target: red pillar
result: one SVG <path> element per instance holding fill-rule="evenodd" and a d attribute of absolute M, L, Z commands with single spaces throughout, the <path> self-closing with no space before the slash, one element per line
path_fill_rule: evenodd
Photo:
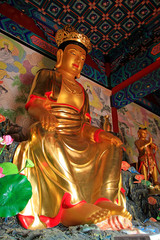
<path fill-rule="evenodd" d="M 118 116 L 117 109 L 114 107 L 111 108 L 112 112 L 112 118 L 113 132 L 118 133 L 119 133 L 118 118 Z"/>
<path fill-rule="evenodd" d="M 105 65 L 105 73 L 107 76 L 107 78 L 109 78 L 111 71 L 111 64 L 108 62 L 106 62 Z"/>

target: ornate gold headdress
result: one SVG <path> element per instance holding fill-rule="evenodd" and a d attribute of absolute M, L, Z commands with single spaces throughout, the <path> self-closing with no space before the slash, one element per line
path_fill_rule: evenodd
<path fill-rule="evenodd" d="M 89 39 L 86 35 L 78 33 L 75 29 L 75 28 L 69 25 L 66 25 L 63 29 L 59 29 L 56 34 L 55 39 L 56 42 L 58 47 L 64 42 L 69 41 L 74 41 L 78 42 L 82 44 L 86 47 L 87 51 L 90 52 L 92 48 L 92 47 L 91 43 Z"/>

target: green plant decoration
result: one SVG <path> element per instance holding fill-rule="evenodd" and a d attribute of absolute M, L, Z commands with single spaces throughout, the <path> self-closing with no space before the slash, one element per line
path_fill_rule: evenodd
<path fill-rule="evenodd" d="M 18 174 L 13 174 L 15 175 L 8 175 L 0 179 L 0 187 L 1 191 L 0 196 L 0 216 L 3 217 L 9 217 L 14 216 L 24 209 L 24 208 L 28 202 L 32 195 L 32 188 L 30 183 L 27 179 L 26 176 Z"/>
<path fill-rule="evenodd" d="M 151 186 L 151 182 L 147 180 L 141 180 L 141 183 L 146 186 L 149 187 Z"/>
<path fill-rule="evenodd" d="M 29 159 L 26 159 L 26 162 L 25 167 L 18 173 L 22 172 L 25 168 L 30 168 L 34 167 L 34 163 Z"/>
<path fill-rule="evenodd" d="M 16 165 L 12 163 L 8 162 L 4 162 L 6 163 L 0 163 L 0 167 L 3 169 L 3 173 L 6 177 L 6 175 L 17 174 L 18 173 L 18 169 Z"/>
<path fill-rule="evenodd" d="M 160 209 L 159 207 L 158 212 L 157 220 L 160 221 Z"/>
<path fill-rule="evenodd" d="M 26 162 L 25 167 L 20 171 L 18 171 L 18 169 L 16 165 L 10 162 L 0 163 L 0 217 L 9 217 L 14 216 L 24 209 L 32 195 L 32 189 L 31 185 L 26 176 L 19 174 L 26 168 L 34 167 L 34 166 L 33 162 L 29 159 L 27 159 Z M 0 137 L 0 144 L 5 146 L 1 149 L 0 153 L 0 155 L 5 147 L 13 142 L 13 140 L 10 135 L 5 135 L 7 136 Z"/>

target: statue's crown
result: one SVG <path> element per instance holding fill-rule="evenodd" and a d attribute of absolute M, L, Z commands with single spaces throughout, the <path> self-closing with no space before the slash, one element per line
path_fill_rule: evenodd
<path fill-rule="evenodd" d="M 90 52 L 92 48 L 92 46 L 89 38 L 85 35 L 77 32 L 74 27 L 70 26 L 71 25 L 66 25 L 63 29 L 59 29 L 56 34 L 55 39 L 56 42 L 58 47 L 64 42 L 69 41 L 74 41 L 78 42 L 82 44 L 86 47 L 88 52 Z"/>

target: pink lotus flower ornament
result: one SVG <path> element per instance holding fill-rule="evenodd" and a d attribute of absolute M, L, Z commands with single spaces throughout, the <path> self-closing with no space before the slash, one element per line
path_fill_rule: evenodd
<path fill-rule="evenodd" d="M 6 146 L 7 145 L 8 145 L 12 144 L 13 140 L 11 136 L 9 135 L 4 135 L 2 139 L 2 137 L 0 137 L 0 144 L 3 145 L 4 145 L 2 149 L 0 151 L 0 155 L 1 155 Z"/>
<path fill-rule="evenodd" d="M 3 142 L 1 137 L 0 142 L 2 145 L 8 145 L 12 144 L 13 140 L 11 136 L 9 135 L 4 135 L 3 138 Z"/>
<path fill-rule="evenodd" d="M 0 178 L 4 177 L 6 175 L 2 174 L 3 170 L 4 169 L 0 167 Z"/>

